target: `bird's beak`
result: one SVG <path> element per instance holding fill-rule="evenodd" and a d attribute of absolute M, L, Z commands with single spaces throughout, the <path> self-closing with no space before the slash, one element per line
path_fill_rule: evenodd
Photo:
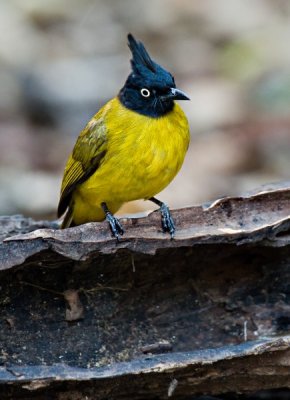
<path fill-rule="evenodd" d="M 170 88 L 170 89 L 169 93 L 164 96 L 164 99 L 183 100 L 190 100 L 188 96 L 182 91 L 176 88 Z"/>

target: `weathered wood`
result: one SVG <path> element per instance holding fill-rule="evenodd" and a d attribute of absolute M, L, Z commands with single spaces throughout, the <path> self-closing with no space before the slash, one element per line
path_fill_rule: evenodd
<path fill-rule="evenodd" d="M 171 396 L 176 399 L 193 398 L 192 394 L 204 394 L 219 395 L 223 393 L 243 393 L 252 392 L 261 389 L 284 388 L 290 386 L 290 376 L 289 371 L 290 361 L 290 336 L 278 339 L 261 340 L 254 343 L 250 342 L 237 346 L 183 353 L 176 353 L 171 355 L 149 356 L 142 360 L 137 360 L 96 369 L 82 369 L 61 365 L 36 367 L 35 366 L 0 368 L 0 391 L 1 399 L 12 398 L 16 394 L 23 399 L 31 399 L 33 394 L 33 398 L 42 399 L 43 393 L 53 395 L 55 400 L 64 398 L 93 400 L 97 399 L 167 399 Z M 69 397 L 64 397 L 64 393 L 69 393 Z"/>
<path fill-rule="evenodd" d="M 119 244 L 111 235 L 106 222 L 100 223 L 91 223 L 66 230 L 52 229 L 34 229 L 43 226 L 57 227 L 57 223 L 36 222 L 19 217 L 13 218 L 5 217 L 0 219 L 0 230 L 2 238 L 6 236 L 0 248 L 0 269 L 6 269 L 24 263 L 28 258 L 40 252 L 48 250 L 50 253 L 67 257 L 71 260 L 88 260 L 92 254 L 98 253 L 105 254 L 111 254 L 122 249 L 127 249 L 134 252 L 148 254 L 153 254 L 160 249 L 187 247 L 200 244 L 229 243 L 239 244 L 248 242 L 255 243 L 268 240 L 267 245 L 283 245 L 288 243 L 288 238 L 276 238 L 279 233 L 290 229 L 290 181 L 271 187 L 245 197 L 227 198 L 221 199 L 211 204 L 175 210 L 172 213 L 178 227 L 175 240 L 168 240 L 168 236 L 161 232 L 159 212 L 155 212 L 145 218 L 125 218 L 121 220 L 126 232 Z M 17 232 L 29 231 L 30 233 L 12 236 Z"/>
<path fill-rule="evenodd" d="M 119 243 L 111 236 L 106 223 L 94 223 L 59 231 L 57 222 L 37 222 L 19 216 L 0 218 L 0 273 L 1 281 L 0 304 L 0 364 L 0 399 L 24 398 L 41 398 L 52 393 L 60 399 L 97 398 L 167 398 L 168 393 L 176 398 L 202 394 L 219 395 L 232 392 L 246 393 L 264 389 L 290 387 L 289 361 L 290 337 L 281 335 L 290 334 L 290 280 L 290 181 L 238 197 L 221 199 L 211 204 L 172 211 L 177 227 L 176 239 L 172 240 L 161 232 L 159 212 L 155 212 L 144 218 L 128 218 L 121 220 L 127 232 Z M 147 349 L 152 349 L 153 355 L 147 354 Z M 67 296 L 73 294 L 74 302 Z"/>

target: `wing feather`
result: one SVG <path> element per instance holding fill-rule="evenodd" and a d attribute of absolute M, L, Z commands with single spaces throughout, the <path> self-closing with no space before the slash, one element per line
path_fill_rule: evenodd
<path fill-rule="evenodd" d="M 74 147 L 73 151 L 68 160 L 65 169 L 61 189 L 61 193 L 58 208 L 58 217 L 60 217 L 66 210 L 70 203 L 73 192 L 78 185 L 88 179 L 97 169 L 100 165 L 106 153 L 107 143 L 107 131 L 104 119 L 95 116 L 87 125 L 80 134 Z"/>

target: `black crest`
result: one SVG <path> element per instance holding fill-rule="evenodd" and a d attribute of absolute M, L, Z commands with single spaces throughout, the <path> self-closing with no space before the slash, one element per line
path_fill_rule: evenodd
<path fill-rule="evenodd" d="M 156 68 L 155 64 L 149 55 L 142 42 L 136 40 L 130 32 L 128 35 L 128 45 L 132 53 L 133 59 L 131 60 L 132 68 L 134 69 L 138 69 L 138 67 L 145 67 L 154 73 L 156 72 Z"/>

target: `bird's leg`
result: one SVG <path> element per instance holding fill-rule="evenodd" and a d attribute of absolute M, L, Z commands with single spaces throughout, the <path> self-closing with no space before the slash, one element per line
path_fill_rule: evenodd
<path fill-rule="evenodd" d="M 162 218 L 162 228 L 164 232 L 169 232 L 171 236 L 171 240 L 172 239 L 174 238 L 175 230 L 175 225 L 170 213 L 168 206 L 164 203 L 154 197 L 152 197 L 147 200 L 149 200 L 156 204 L 160 207 L 160 210 Z"/>
<path fill-rule="evenodd" d="M 117 218 L 110 212 L 105 202 L 103 202 L 102 201 L 101 206 L 105 214 L 105 217 L 110 226 L 112 232 L 115 238 L 119 241 L 120 238 L 119 235 L 123 235 L 124 231 L 124 230 L 121 224 Z"/>

